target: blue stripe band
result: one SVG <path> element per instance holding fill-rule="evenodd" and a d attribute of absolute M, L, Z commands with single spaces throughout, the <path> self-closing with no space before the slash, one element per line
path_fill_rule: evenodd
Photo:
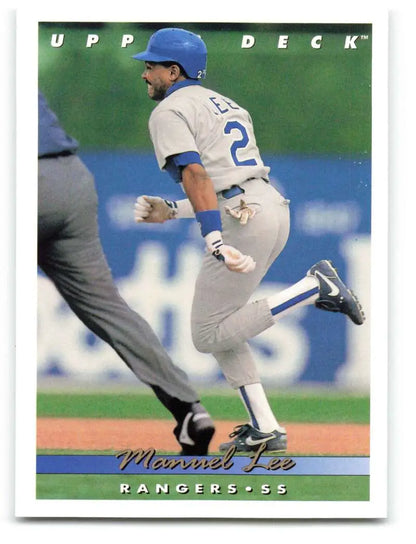
<path fill-rule="evenodd" d="M 251 407 L 250 401 L 247 394 L 244 386 L 241 386 L 240 389 L 241 394 L 250 416 L 252 424 L 255 428 L 259 429 L 259 426 Z"/>
<path fill-rule="evenodd" d="M 186 166 L 190 164 L 198 164 L 202 165 L 202 162 L 199 153 L 195 151 L 189 151 L 187 152 L 180 153 L 171 157 L 173 161 L 177 167 L 182 167 Z"/>
<path fill-rule="evenodd" d="M 202 236 L 204 237 L 208 234 L 213 231 L 222 231 L 221 215 L 219 210 L 205 210 L 207 211 L 196 212 L 195 216 L 197 221 L 200 223 L 201 231 Z"/>
<path fill-rule="evenodd" d="M 153 467 L 153 462 L 163 457 L 155 454 L 150 463 L 141 462 L 137 464 L 133 459 L 123 470 L 119 467 L 124 457 L 117 458 L 113 455 L 37 455 L 36 474 L 88 474 L 93 475 L 118 474 L 149 474 L 158 476 L 176 474 L 186 475 L 199 474 L 215 475 L 222 474 L 248 475 L 244 468 L 252 462 L 252 458 L 248 456 L 234 456 L 229 463 L 229 468 L 182 468 L 180 464 L 175 468 Z M 352 457 L 335 456 L 315 457 L 300 457 L 288 457 L 294 461 L 294 466 L 289 470 L 272 472 L 267 468 L 263 468 L 263 464 L 267 464 L 267 457 L 262 457 L 260 465 L 253 470 L 252 475 L 263 475 L 279 477 L 283 474 L 287 476 L 308 475 L 318 475 L 345 476 L 349 475 L 366 476 L 370 474 L 370 460 L 368 456 Z M 185 462 L 193 457 L 166 455 L 165 459 L 181 459 Z M 211 459 L 215 456 L 209 455 L 205 459 Z M 282 459 L 288 458 L 286 454 Z"/>
<path fill-rule="evenodd" d="M 319 293 L 319 286 L 288 300 L 280 305 L 273 308 L 271 310 L 272 315 L 275 315 L 301 302 L 314 295 Z"/>

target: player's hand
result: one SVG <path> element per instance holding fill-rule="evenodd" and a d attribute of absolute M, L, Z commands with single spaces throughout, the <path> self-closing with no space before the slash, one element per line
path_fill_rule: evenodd
<path fill-rule="evenodd" d="M 136 199 L 134 207 L 134 218 L 137 223 L 143 222 L 152 223 L 162 223 L 168 220 L 174 219 L 176 215 L 175 203 L 161 198 L 162 197 L 142 195 Z"/>
<path fill-rule="evenodd" d="M 229 245 L 223 244 L 222 235 L 220 231 L 213 231 L 205 236 L 207 247 L 214 257 L 221 261 L 223 261 L 225 265 L 230 271 L 242 273 L 247 273 L 252 272 L 255 268 L 256 264 L 252 257 L 247 255 L 242 254 L 239 250 Z"/>
<path fill-rule="evenodd" d="M 233 247 L 228 245 L 223 244 L 213 251 L 213 255 L 219 260 L 223 261 L 227 268 L 231 271 L 241 273 L 247 273 L 251 272 L 256 268 L 256 264 L 252 257 L 247 255 L 242 254 L 239 250 Z"/>

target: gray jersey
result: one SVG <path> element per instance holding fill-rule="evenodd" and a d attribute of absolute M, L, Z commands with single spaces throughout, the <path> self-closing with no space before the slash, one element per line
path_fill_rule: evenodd
<path fill-rule="evenodd" d="M 217 193 L 234 185 L 242 183 L 251 178 L 261 178 L 268 179 L 269 168 L 264 165 L 256 144 L 251 117 L 247 111 L 234 102 L 218 93 L 198 85 L 190 85 L 176 90 L 162 101 L 152 112 L 149 122 L 149 128 L 159 167 L 164 169 L 168 157 L 178 154 L 191 151 L 199 153 L 203 165 L 211 179 Z"/>
<path fill-rule="evenodd" d="M 224 242 L 253 257 L 256 262 L 256 269 L 249 274 L 238 274 L 227 269 L 223 262 L 213 258 L 210 252 L 206 252 L 196 283 L 192 309 L 191 325 L 193 343 L 199 351 L 214 354 L 229 384 L 235 388 L 261 381 L 247 340 L 271 326 L 274 322 L 266 300 L 248 305 L 249 300 L 270 266 L 285 246 L 289 231 L 289 210 L 286 201 L 268 181 L 269 168 L 264 165 L 255 140 L 252 121 L 248 112 L 233 101 L 213 91 L 186 80 L 186 84 L 171 90 L 153 111 L 148 123 L 159 167 L 170 171 L 168 158 L 174 155 L 197 152 L 217 192 Z M 227 213 L 226 208 L 240 209 L 242 193 L 224 195 L 222 191 L 234 185 L 241 185 L 245 202 L 257 213 L 244 225 Z"/>

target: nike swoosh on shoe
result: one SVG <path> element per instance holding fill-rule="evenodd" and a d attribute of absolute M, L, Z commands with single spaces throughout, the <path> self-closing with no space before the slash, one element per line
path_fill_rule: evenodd
<path fill-rule="evenodd" d="M 336 296 L 340 293 L 340 289 L 330 280 L 324 275 L 318 271 L 317 272 L 316 270 L 315 275 L 319 275 L 320 278 L 329 286 L 331 290 L 328 294 L 330 296 Z"/>
<path fill-rule="evenodd" d="M 246 445 L 253 446 L 261 444 L 265 442 L 267 442 L 277 437 L 273 435 L 272 436 L 266 437 L 259 439 L 252 439 L 252 437 L 251 436 L 247 437 L 245 441 Z"/>

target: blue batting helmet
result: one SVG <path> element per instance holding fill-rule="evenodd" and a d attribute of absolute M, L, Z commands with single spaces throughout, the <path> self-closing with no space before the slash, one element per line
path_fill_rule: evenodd
<path fill-rule="evenodd" d="M 134 59 L 139 60 L 158 63 L 171 61 L 181 66 L 189 78 L 194 79 L 204 79 L 206 74 L 207 54 L 206 45 L 200 37 L 189 31 L 178 28 L 164 28 L 154 33 L 150 38 L 146 50 L 133 56 Z"/>

